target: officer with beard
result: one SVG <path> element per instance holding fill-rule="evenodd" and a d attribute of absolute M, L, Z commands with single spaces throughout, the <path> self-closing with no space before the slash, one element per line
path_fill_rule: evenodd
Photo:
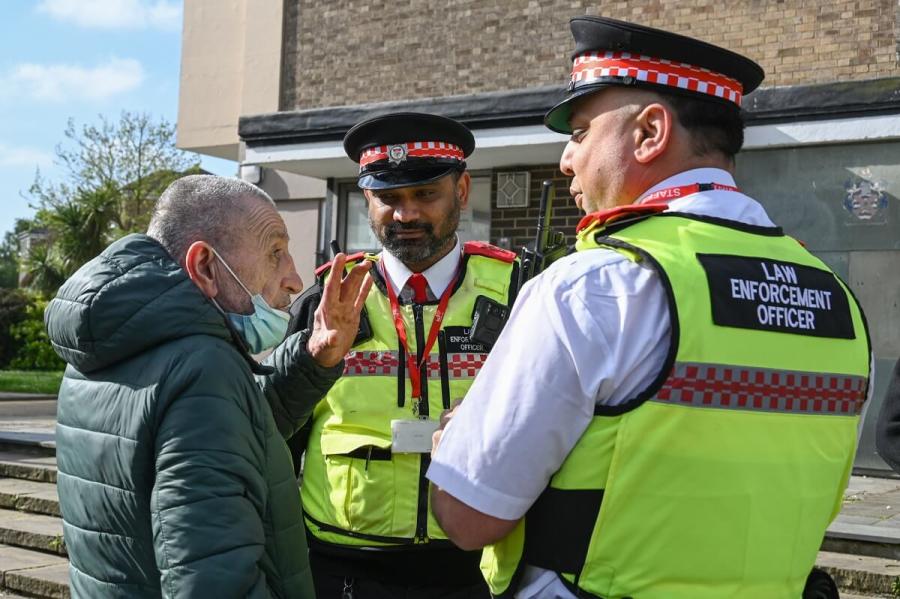
<path fill-rule="evenodd" d="M 518 265 L 512 253 L 481 242 L 460 243 L 456 233 L 461 212 L 468 204 L 470 185 L 465 160 L 475 148 L 474 136 L 463 124 L 441 116 L 413 113 L 396 113 L 372 118 L 353 127 L 344 138 L 345 152 L 360 165 L 358 184 L 365 194 L 371 228 L 383 246 L 381 254 L 349 256 L 347 268 L 366 259 L 375 262 L 370 272 L 375 283 L 368 296 L 358 337 L 345 359 L 344 375 L 315 409 L 307 434 L 293 442 L 306 451 L 301 493 L 317 597 L 367 599 L 402 597 L 487 598 L 489 594 L 478 567 L 480 552 L 465 552 L 453 546 L 435 520 L 429 504 L 429 484 L 425 476 L 430 463 L 431 435 L 437 428 L 441 412 L 465 394 L 482 365 L 515 296 Z M 312 316 L 319 297 L 318 285 L 299 299 L 292 310 L 296 325 L 303 328 Z M 330 273 L 330 263 L 316 271 L 320 285 Z M 473 318 L 482 322 L 473 329 Z"/>

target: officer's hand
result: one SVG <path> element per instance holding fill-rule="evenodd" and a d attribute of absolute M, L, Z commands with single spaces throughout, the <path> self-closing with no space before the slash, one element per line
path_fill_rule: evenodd
<path fill-rule="evenodd" d="M 432 446 L 431 455 L 434 456 L 440 442 L 443 431 L 454 415 L 456 411 L 462 402 L 462 399 L 458 399 L 453 402 L 450 409 L 442 411 L 440 418 L 440 424 L 438 430 L 435 431 L 432 436 Z"/>
<path fill-rule="evenodd" d="M 361 311 L 373 282 L 372 278 L 367 274 L 373 263 L 365 261 L 355 266 L 342 278 L 346 261 L 346 254 L 340 253 L 335 256 L 330 273 L 324 285 L 320 303 L 314 314 L 313 329 L 307 344 L 307 349 L 315 361 L 322 366 L 332 367 L 338 364 L 348 352 L 358 332 Z"/>

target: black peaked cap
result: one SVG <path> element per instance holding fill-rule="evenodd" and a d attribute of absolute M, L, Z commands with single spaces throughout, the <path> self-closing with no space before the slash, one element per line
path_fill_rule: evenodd
<path fill-rule="evenodd" d="M 464 125 L 450 118 L 431 114 L 406 112 L 377 116 L 357 124 L 348 131 L 343 140 L 343 145 L 346 155 L 359 164 L 365 151 L 384 147 L 401 146 L 391 158 L 387 154 L 382 158 L 361 166 L 357 185 L 364 189 L 389 189 L 429 183 L 446 175 L 455 170 L 460 171 L 465 169 L 465 159 L 475 150 L 475 140 L 471 131 Z M 436 152 L 437 156 L 417 156 L 418 151 L 405 149 L 407 144 L 413 144 L 419 142 L 435 142 L 457 146 L 461 150 L 462 156 L 457 152 Z"/>
<path fill-rule="evenodd" d="M 742 94 L 746 95 L 758 87 L 764 78 L 763 68 L 751 59 L 726 49 L 689 37 L 649 27 L 604 17 L 582 16 L 570 19 L 570 27 L 575 43 L 572 59 L 586 53 L 607 51 L 624 52 L 693 65 L 724 75 L 738 81 L 742 87 Z M 545 117 L 545 124 L 551 129 L 564 133 L 571 133 L 568 121 L 572 100 L 612 85 L 632 85 L 636 87 L 690 96 L 698 99 L 732 104 L 728 101 L 706 94 L 638 80 L 630 77 L 605 77 L 600 81 L 579 87 L 568 86 L 565 98 L 550 110 Z"/>

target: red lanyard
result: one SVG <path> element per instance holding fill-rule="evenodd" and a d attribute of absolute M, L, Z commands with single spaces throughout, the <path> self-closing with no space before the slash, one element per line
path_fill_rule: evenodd
<path fill-rule="evenodd" d="M 414 354 L 410 352 L 406 330 L 396 293 L 395 293 L 386 269 L 382 262 L 382 271 L 385 281 L 396 331 L 405 351 L 408 371 L 412 389 L 412 400 L 417 403 L 421 398 L 421 373 L 420 369 L 427 361 L 432 347 L 437 339 L 446 310 L 456 282 L 456 274 L 440 298 L 429 332 L 426 343 L 423 349 L 421 361 L 417 364 Z"/>
<path fill-rule="evenodd" d="M 704 183 L 706 184 L 695 183 L 695 184 L 665 188 L 654 192 L 644 197 L 639 199 L 637 203 L 641 205 L 662 203 L 666 204 L 671 201 L 703 191 L 718 190 L 732 191 L 736 192 L 740 190 L 736 187 L 717 183 Z"/>

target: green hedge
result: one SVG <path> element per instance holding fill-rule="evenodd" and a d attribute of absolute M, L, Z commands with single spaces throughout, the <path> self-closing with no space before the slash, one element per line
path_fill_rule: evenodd
<path fill-rule="evenodd" d="M 47 304 L 46 300 L 34 299 L 26 309 L 25 319 L 9 327 L 15 350 L 14 356 L 9 363 L 9 368 L 21 370 L 39 370 L 52 371 L 64 369 L 65 363 L 53 350 L 43 322 L 43 314 Z"/>

